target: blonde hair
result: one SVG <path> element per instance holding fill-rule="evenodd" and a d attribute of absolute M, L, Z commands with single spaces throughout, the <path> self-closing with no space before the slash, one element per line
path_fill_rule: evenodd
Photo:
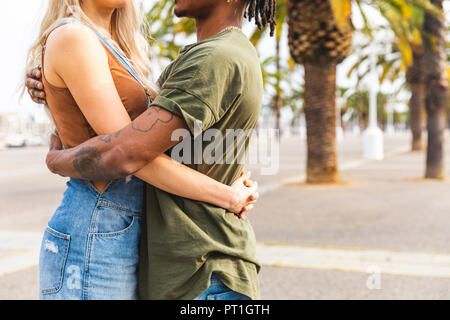
<path fill-rule="evenodd" d="M 140 19 L 140 15 L 133 0 L 126 2 L 125 7 L 115 9 L 112 16 L 111 25 L 111 34 L 142 82 L 146 88 L 155 90 L 155 86 L 150 79 L 150 50 L 148 42 L 150 38 L 147 26 L 143 23 L 145 19 Z M 42 53 L 44 43 L 48 35 L 55 27 L 59 20 L 66 18 L 74 18 L 88 24 L 97 31 L 101 33 L 95 26 L 83 11 L 81 6 L 83 0 L 50 0 L 48 9 L 41 23 L 39 36 L 29 51 L 27 63 L 27 70 L 41 65 Z"/>

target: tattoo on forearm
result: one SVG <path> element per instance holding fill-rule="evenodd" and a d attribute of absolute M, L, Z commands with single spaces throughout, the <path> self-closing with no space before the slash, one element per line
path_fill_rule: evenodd
<path fill-rule="evenodd" d="M 99 140 L 100 140 L 106 143 L 111 143 L 113 138 L 118 138 L 120 135 L 122 131 L 123 130 L 119 130 L 118 132 L 107 135 L 105 135 L 99 136 Z"/>
<path fill-rule="evenodd" d="M 100 181 L 104 181 L 113 180 L 114 178 L 111 173 L 108 172 L 104 166 L 102 161 L 101 154 L 95 147 L 83 147 L 78 151 L 73 160 L 73 165 L 74 167 L 83 179 Z"/>
<path fill-rule="evenodd" d="M 156 113 L 157 117 L 152 122 L 144 124 L 142 128 L 138 126 L 135 122 L 132 122 L 132 129 L 139 132 L 145 133 L 149 132 L 159 123 L 167 124 L 171 122 L 174 118 L 174 115 L 170 113 L 164 115 L 160 115 L 161 108 L 152 106 L 147 112 L 147 117 L 154 116 Z"/>
<path fill-rule="evenodd" d="M 82 178 L 87 180 L 104 181 L 114 180 L 120 176 L 117 172 L 108 171 L 103 163 L 102 154 L 96 147 L 88 146 L 80 148 L 77 152 L 72 162 L 73 166 L 80 176 Z M 158 123 L 167 124 L 171 122 L 174 118 L 173 114 L 166 112 L 160 113 L 162 109 L 158 107 L 151 107 L 147 112 L 146 117 L 155 117 L 151 122 L 137 124 L 133 121 L 131 126 L 133 130 L 144 133 L 150 132 Z M 118 132 L 107 135 L 98 136 L 98 140 L 99 140 L 105 143 L 112 143 L 114 139 L 118 138 L 123 130 L 118 131 Z"/>
<path fill-rule="evenodd" d="M 107 143 L 111 143 L 113 135 L 114 134 L 111 134 L 107 135 L 99 136 L 99 139 L 104 142 Z"/>

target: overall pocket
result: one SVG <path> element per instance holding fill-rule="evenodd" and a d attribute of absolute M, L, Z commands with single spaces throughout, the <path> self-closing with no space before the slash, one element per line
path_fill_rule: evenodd
<path fill-rule="evenodd" d="M 122 234 L 128 232 L 134 223 L 135 219 L 140 217 L 140 213 L 137 213 L 109 202 L 101 201 L 95 210 L 91 223 L 90 234 L 94 234 L 102 236 L 111 237 Z"/>
<path fill-rule="evenodd" d="M 88 241 L 88 252 L 89 262 L 86 274 L 87 292 L 87 298 L 95 300 L 134 300 L 138 298 L 138 276 L 139 254 L 139 242 L 141 230 L 141 218 L 138 216 L 131 216 L 129 222 L 125 219 L 123 224 L 119 227 L 114 227 L 108 230 L 102 229 L 102 231 L 111 231 L 106 233 L 90 233 Z"/>
<path fill-rule="evenodd" d="M 39 287 L 42 294 L 49 294 L 58 292 L 62 288 L 65 266 L 68 255 L 70 240 L 70 236 L 59 232 L 49 227 L 47 227 L 44 234 L 41 246 L 39 262 Z"/>

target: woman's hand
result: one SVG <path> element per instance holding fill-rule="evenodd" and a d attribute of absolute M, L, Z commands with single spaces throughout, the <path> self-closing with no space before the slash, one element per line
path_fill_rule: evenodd
<path fill-rule="evenodd" d="M 240 217 L 238 218 L 242 218 L 243 214 L 253 209 L 254 205 L 259 198 L 259 194 L 257 191 L 258 187 L 257 182 L 250 180 L 251 173 L 243 170 L 240 177 L 231 185 L 232 190 L 235 192 L 234 199 L 230 206 L 228 210 L 234 213 Z"/>

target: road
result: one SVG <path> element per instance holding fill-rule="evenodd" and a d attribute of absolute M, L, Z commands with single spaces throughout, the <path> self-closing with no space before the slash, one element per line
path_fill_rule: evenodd
<path fill-rule="evenodd" d="M 425 181 L 419 179 L 423 173 L 424 153 L 407 153 L 410 138 L 406 135 L 386 136 L 385 143 L 386 160 L 380 161 L 365 161 L 361 159 L 361 137 L 348 136 L 339 145 L 339 161 L 343 183 L 336 186 L 307 186 L 302 183 L 305 159 L 305 142 L 297 138 L 284 138 L 279 149 L 279 172 L 273 175 L 262 175 L 261 165 L 253 164 L 248 166 L 260 186 L 263 195 L 258 205 L 250 215 L 258 240 L 258 254 L 263 264 L 261 275 L 261 291 L 263 299 L 450 299 L 450 210 L 450 183 Z M 50 174 L 44 166 L 46 147 L 11 150 L 0 150 L 0 299 L 37 299 L 37 254 L 41 234 L 62 196 L 66 179 Z"/>

